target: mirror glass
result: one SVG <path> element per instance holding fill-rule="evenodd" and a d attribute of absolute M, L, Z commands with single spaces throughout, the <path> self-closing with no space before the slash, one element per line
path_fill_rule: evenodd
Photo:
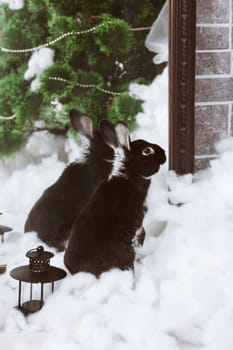
<path fill-rule="evenodd" d="M 160 321 L 168 314 L 174 299 L 165 304 L 159 300 L 161 287 L 170 294 L 170 267 L 171 263 L 164 229 L 167 217 L 163 215 L 164 205 L 168 207 L 167 175 L 168 161 L 164 164 L 164 152 L 154 145 L 126 149 L 130 142 L 125 126 L 117 123 L 124 122 L 129 128 L 131 141 L 141 139 L 158 145 L 168 152 L 168 1 L 162 0 L 39 0 L 0 0 L 0 215 L 0 237 L 4 233 L 4 243 L 0 242 L 0 275 L 5 268 L 5 275 L 0 277 L 0 328 L 3 334 L 4 349 L 32 349 L 32 343 L 36 349 L 89 349 L 114 350 L 159 349 L 177 346 L 175 337 L 167 326 L 158 321 L 158 304 L 162 304 L 165 312 L 160 314 Z M 48 272 L 32 272 L 27 264 L 25 270 L 30 272 L 30 278 L 19 283 L 19 306 L 30 297 L 30 304 L 34 309 L 34 315 L 26 318 L 16 310 L 17 298 L 17 281 L 10 278 L 10 271 L 29 262 L 25 255 L 27 251 L 43 253 L 41 246 L 54 254 L 50 265 L 67 270 L 67 276 L 61 281 L 56 280 L 55 286 L 48 284 Z M 86 240 L 88 248 L 85 254 L 74 254 L 78 257 L 83 256 L 88 260 L 86 266 L 104 266 L 104 274 L 84 269 L 74 275 L 64 259 L 69 247 L 76 249 L 80 245 L 71 243 L 75 231 L 74 226 L 86 217 L 90 235 L 95 241 L 89 244 L 88 235 L 81 225 L 81 243 Z M 58 227 L 66 236 L 61 245 L 52 245 L 49 240 Z M 29 224 L 35 219 L 39 226 L 46 227 L 47 241 L 41 238 L 39 230 Z M 103 191 L 104 184 L 123 184 L 119 191 Z M 101 190 L 109 199 L 96 206 L 96 198 Z M 168 256 L 168 273 L 164 272 L 163 258 L 157 263 L 159 255 Z M 126 175 L 126 168 L 136 153 L 141 162 L 135 162 Z M 46 278 L 35 286 L 27 283 L 42 277 Z M 161 237 L 165 237 L 161 252 L 157 249 Z M 51 200 L 44 204 L 48 194 L 52 193 Z M 88 220 L 93 212 L 96 219 Z M 38 312 L 38 304 L 44 308 Z M 90 207 L 94 203 L 96 211 Z"/>
<path fill-rule="evenodd" d="M 18 168 L 21 172 L 22 178 L 17 180 L 16 191 L 18 197 L 22 197 L 22 192 L 27 191 L 27 196 L 18 210 L 20 231 L 22 229 L 26 214 L 44 190 L 58 178 L 65 166 L 80 156 L 80 141 L 76 132 L 70 127 L 69 110 L 75 108 L 89 116 L 96 128 L 101 118 L 106 118 L 112 122 L 124 121 L 129 126 L 132 140 L 140 138 L 158 144 L 168 151 L 168 4 L 165 0 L 151 1 L 105 1 L 101 4 L 90 1 L 39 1 L 30 0 L 26 2 L 22 0 L 14 1 L 0 1 L 0 29 L 1 49 L 0 72 L 0 173 L 9 176 Z M 152 199 L 145 221 L 146 228 L 149 233 L 156 234 L 154 223 L 156 216 L 149 210 L 157 205 Z M 5 194 L 0 199 L 0 211 L 12 211 L 11 207 L 5 207 Z M 1 194 L 6 192 L 8 177 L 1 184 Z"/>

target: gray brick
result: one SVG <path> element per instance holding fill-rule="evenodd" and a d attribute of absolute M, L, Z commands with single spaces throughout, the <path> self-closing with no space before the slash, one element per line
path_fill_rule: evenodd
<path fill-rule="evenodd" d="M 210 166 L 210 161 L 213 159 L 208 158 L 204 158 L 206 159 L 195 159 L 195 161 L 194 166 L 195 172 L 206 169 L 207 168 Z"/>
<path fill-rule="evenodd" d="M 196 49 L 201 50 L 205 50 L 210 49 L 208 50 L 221 49 L 228 49 L 229 47 L 229 29 L 225 27 L 219 27 L 215 28 L 211 27 L 197 27 L 196 30 Z"/>
<path fill-rule="evenodd" d="M 231 122 L 231 130 L 230 131 L 232 137 L 233 135 L 233 107 L 232 105 L 232 109 Z"/>
<path fill-rule="evenodd" d="M 231 58 L 231 53 L 229 52 L 211 52 L 207 53 L 197 53 L 196 56 L 196 74 L 200 75 L 205 74 L 205 75 L 210 74 L 230 74 Z"/>
<path fill-rule="evenodd" d="M 232 101 L 233 99 L 233 78 L 212 78 L 210 79 L 196 79 L 196 102 L 213 102 Z"/>
<path fill-rule="evenodd" d="M 228 105 L 216 105 L 212 106 L 197 106 L 195 112 L 195 155 L 207 155 L 216 153 L 215 143 L 221 139 L 227 136 L 228 120 Z"/>
<path fill-rule="evenodd" d="M 229 21 L 229 0 L 197 0 L 197 23 L 228 23 Z"/>
<path fill-rule="evenodd" d="M 233 11 L 232 12 L 232 23 L 233 21 Z M 231 0 L 232 2 L 232 6 L 231 4 L 233 10 L 233 1 L 233 0 Z"/>

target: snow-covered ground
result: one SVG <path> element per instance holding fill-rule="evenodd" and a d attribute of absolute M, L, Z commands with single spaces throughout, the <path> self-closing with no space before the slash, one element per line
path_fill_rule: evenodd
<path fill-rule="evenodd" d="M 178 177 L 164 166 L 154 178 L 148 200 L 149 210 L 144 224 L 148 233 L 144 246 L 137 251 L 137 261 L 135 265 L 135 277 L 129 272 L 113 271 L 103 274 L 99 280 L 88 274 L 67 275 L 65 279 L 57 283 L 54 295 L 49 295 L 46 291 L 46 303 L 42 310 L 26 318 L 13 307 L 17 304 L 17 282 L 9 276 L 9 271 L 14 267 L 27 263 L 26 251 L 42 243 L 32 234 L 23 235 L 23 224 L 29 209 L 42 192 L 49 184 L 53 183 L 65 167 L 65 163 L 58 159 L 56 148 L 61 146 L 61 142 L 42 134 L 32 139 L 22 154 L 0 166 L 0 210 L 5 214 L 0 217 L 0 223 L 14 227 L 14 231 L 5 235 L 5 243 L 0 245 L 0 263 L 7 263 L 7 273 L 0 275 L 0 350 L 65 350 L 176 350 L 180 349 L 233 350 L 233 180 L 233 139 L 224 140 L 218 145 L 219 159 L 213 160 L 209 169 L 193 176 L 189 175 Z M 167 147 L 166 127 L 167 123 L 167 69 L 163 74 L 154 81 L 150 87 L 132 87 L 133 93 L 144 99 L 144 112 L 138 118 L 138 128 L 132 137 L 143 137 Z M 55 255 L 50 264 L 63 268 L 63 254 L 53 251 Z M 72 143 L 66 145 L 71 160 L 76 152 Z M 25 283 L 24 288 L 24 298 L 28 297 Z M 41 137 L 46 138 L 40 143 Z"/>

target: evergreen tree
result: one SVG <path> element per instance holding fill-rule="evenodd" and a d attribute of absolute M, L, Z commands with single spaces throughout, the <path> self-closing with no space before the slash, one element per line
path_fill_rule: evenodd
<path fill-rule="evenodd" d="M 32 55 L 33 51 L 13 52 L 6 52 L 1 48 L 0 73 L 0 116 L 14 116 L 10 119 L 0 119 L 0 155 L 8 154 L 20 147 L 34 130 L 45 128 L 54 133 L 66 134 L 69 128 L 68 111 L 74 107 L 86 113 L 96 122 L 103 117 L 114 121 L 123 120 L 132 125 L 136 114 L 140 109 L 141 103 L 128 95 L 129 83 L 136 82 L 149 84 L 156 74 L 156 69 L 152 61 L 153 56 L 145 47 L 145 38 L 148 31 L 133 29 L 151 26 L 163 5 L 164 0 L 151 1 L 127 0 L 107 0 L 103 1 L 69 0 L 62 1 L 52 0 L 27 0 L 24 7 L 20 10 L 12 11 L 5 5 L 0 5 L 0 33 L 1 47 L 16 50 L 35 48 L 48 42 L 48 47 L 54 49 L 54 62 L 40 75 L 40 87 L 36 89 L 31 89 L 31 82 L 34 78 L 26 80 L 24 75 L 28 68 L 28 62 Z"/>

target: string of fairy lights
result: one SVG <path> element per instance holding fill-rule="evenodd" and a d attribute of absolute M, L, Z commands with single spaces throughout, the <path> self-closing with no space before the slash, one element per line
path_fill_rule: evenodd
<path fill-rule="evenodd" d="M 18 49 L 11 49 L 5 48 L 1 46 L 0 47 L 1 52 L 8 53 L 27 53 L 37 51 L 37 50 L 51 46 L 52 46 L 61 40 L 69 36 L 76 36 L 88 34 L 105 25 L 111 23 L 111 21 L 106 21 L 106 22 L 99 24 L 89 29 L 80 31 L 73 31 L 67 32 L 52 40 L 47 43 L 42 44 L 35 47 L 30 48 Z"/>
<path fill-rule="evenodd" d="M 111 21 L 107 21 L 102 23 L 101 23 L 88 29 L 80 31 L 73 31 L 67 32 L 48 42 L 31 48 L 15 49 L 11 49 L 4 47 L 0 46 L 0 52 L 4 53 L 21 54 L 27 53 L 34 52 L 41 49 L 49 47 L 54 45 L 61 40 L 67 37 L 72 36 L 76 36 L 85 35 L 94 32 L 95 30 L 112 23 Z M 95 84 L 82 84 L 78 82 L 74 84 L 78 87 L 85 88 L 93 88 L 102 92 L 113 96 L 117 96 L 122 94 L 122 92 L 117 92 L 106 89 L 100 87 Z M 58 81 L 65 83 L 71 83 L 72 81 L 59 77 L 50 77 L 47 79 L 51 80 Z M 151 27 L 140 27 L 136 28 L 130 28 L 131 31 L 147 31 L 151 29 Z M 11 116 L 0 116 L 0 120 L 11 120 L 16 118 L 15 114 Z"/>
<path fill-rule="evenodd" d="M 115 92 L 105 89 L 104 89 L 100 87 L 95 84 L 86 84 L 76 83 L 74 84 L 78 87 L 87 88 L 95 88 L 95 89 L 107 94 L 111 95 L 118 96 L 122 94 L 122 92 Z M 49 80 L 60 81 L 60 82 L 69 83 L 73 83 L 71 82 L 73 81 L 69 80 L 59 77 L 48 77 Z"/>
<path fill-rule="evenodd" d="M 16 118 L 16 115 L 15 114 L 11 116 L 0 116 L 0 120 L 11 120 Z"/>
<path fill-rule="evenodd" d="M 107 21 L 104 23 L 102 23 L 91 28 L 86 30 L 80 31 L 75 31 L 67 32 L 63 34 L 55 39 L 50 41 L 47 43 L 42 44 L 32 48 L 16 49 L 11 49 L 0 46 L 0 51 L 4 53 L 26 53 L 33 52 L 46 47 L 52 46 L 61 40 L 69 36 L 77 36 L 91 33 L 92 32 L 99 28 L 104 26 L 107 24 L 111 24 L 111 21 Z M 132 28 L 129 30 L 134 31 L 141 31 L 148 30 L 152 27 L 140 27 L 138 28 Z"/>

